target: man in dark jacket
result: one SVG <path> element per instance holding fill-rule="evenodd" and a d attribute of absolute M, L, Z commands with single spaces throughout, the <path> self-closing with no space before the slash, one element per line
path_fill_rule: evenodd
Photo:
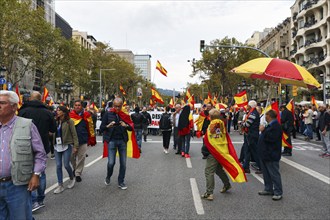
<path fill-rule="evenodd" d="M 142 112 L 141 112 L 144 117 L 143 128 L 143 137 L 145 142 L 147 142 L 148 128 L 149 124 L 150 126 L 151 120 L 152 122 L 151 115 L 147 112 L 147 108 L 145 107 L 143 107 Z"/>
<path fill-rule="evenodd" d="M 49 136 L 56 132 L 56 123 L 53 115 L 41 101 L 41 94 L 35 90 L 31 95 L 29 101 L 23 105 L 19 111 L 18 117 L 19 116 L 26 118 L 32 119 L 38 130 L 40 134 L 44 147 L 46 154 L 50 153 Z M 39 180 L 40 184 L 36 191 L 32 191 L 32 211 L 35 211 L 45 206 L 43 202 L 45 197 L 46 183 L 46 175 L 44 171 L 40 176 Z"/>
<path fill-rule="evenodd" d="M 291 135 L 292 132 L 294 127 L 294 118 L 292 112 L 291 112 L 287 109 L 285 105 L 283 105 L 280 107 L 281 113 L 281 125 L 283 132 L 285 132 L 287 135 L 288 136 L 287 141 L 290 146 L 292 146 Z M 288 147 L 285 147 L 282 153 L 283 156 L 292 156 L 292 149 Z"/>
<path fill-rule="evenodd" d="M 84 167 L 85 161 L 86 156 L 87 146 L 96 146 L 96 140 L 94 126 L 91 114 L 83 109 L 83 102 L 80 100 L 76 100 L 74 103 L 74 110 L 70 112 L 70 117 L 74 122 L 76 130 L 78 136 L 79 144 L 78 152 L 72 155 L 71 160 L 72 165 L 75 172 L 74 173 L 76 177 L 77 183 L 82 181 L 81 175 Z"/>
<path fill-rule="evenodd" d="M 246 116 L 245 120 L 242 124 L 243 130 L 244 128 L 244 144 L 246 144 L 244 155 L 244 160 L 243 167 L 246 173 L 250 173 L 250 166 L 251 154 L 256 163 L 258 168 L 260 169 L 260 164 L 258 155 L 257 150 L 257 145 L 259 137 L 259 131 L 260 119 L 259 114 L 256 108 L 258 106 L 257 105 L 256 101 L 252 100 L 248 102 L 248 106 L 247 107 L 248 113 Z M 258 169 L 255 173 L 259 174 L 262 172 Z"/>
<path fill-rule="evenodd" d="M 101 124 L 100 129 L 103 134 L 103 140 L 108 143 L 108 154 L 107 175 L 105 179 L 105 184 L 108 185 L 110 184 L 110 179 L 113 173 L 113 169 L 115 164 L 116 153 L 118 149 L 119 156 L 120 166 L 118 178 L 118 185 L 122 190 L 128 189 L 124 181 L 125 178 L 126 168 L 127 147 L 128 137 L 127 131 L 132 131 L 133 129 L 127 124 L 124 121 L 119 115 L 121 111 L 123 103 L 122 99 L 116 98 L 113 103 L 113 108 L 106 112 L 102 119 L 102 123 Z"/>
<path fill-rule="evenodd" d="M 279 170 L 279 162 L 281 158 L 282 138 L 282 130 L 280 125 L 277 120 L 277 113 L 273 110 L 269 110 L 265 116 L 268 123 L 267 127 L 261 126 L 260 129 L 262 132 L 259 139 L 258 145 L 260 160 L 261 165 L 263 174 L 264 182 L 265 187 L 263 191 L 259 191 L 258 195 L 273 195 L 272 200 L 281 200 L 283 192 L 282 189 L 281 176 Z"/>
<path fill-rule="evenodd" d="M 319 156 L 323 157 L 328 158 L 330 157 L 330 113 L 326 111 L 326 107 L 323 103 L 319 105 L 320 112 L 319 125 L 319 131 L 321 135 L 321 139 L 323 143 L 323 151 Z"/>
<path fill-rule="evenodd" d="M 135 107 L 134 112 L 131 116 L 131 118 L 134 124 L 134 127 L 136 138 L 138 145 L 140 153 L 141 153 L 142 141 L 142 132 L 144 120 L 144 117 L 141 112 L 140 114 L 140 109 L 137 105 L 137 107 Z"/>

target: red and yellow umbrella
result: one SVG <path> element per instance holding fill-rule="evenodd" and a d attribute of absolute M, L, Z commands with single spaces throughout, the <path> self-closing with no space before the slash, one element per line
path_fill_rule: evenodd
<path fill-rule="evenodd" d="M 318 88 L 321 86 L 316 79 L 303 67 L 289 61 L 281 59 L 275 58 L 258 58 L 249 61 L 231 70 L 231 72 L 238 74 L 247 78 L 258 79 L 262 79 L 288 85 L 295 85 L 301 87 L 310 88 Z"/>

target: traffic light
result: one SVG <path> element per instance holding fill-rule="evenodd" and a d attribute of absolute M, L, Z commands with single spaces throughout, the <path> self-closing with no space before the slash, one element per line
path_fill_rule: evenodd
<path fill-rule="evenodd" d="M 292 86 L 292 96 L 294 97 L 298 95 L 298 87 L 296 86 Z"/>
<path fill-rule="evenodd" d="M 283 95 L 285 94 L 285 90 L 283 88 L 281 91 L 282 96 Z"/>
<path fill-rule="evenodd" d="M 204 52 L 205 48 L 205 40 L 200 40 L 200 52 Z"/>

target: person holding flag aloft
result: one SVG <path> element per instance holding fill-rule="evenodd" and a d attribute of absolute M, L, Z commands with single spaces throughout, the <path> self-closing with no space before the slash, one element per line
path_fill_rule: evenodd
<path fill-rule="evenodd" d="M 231 189 L 231 185 L 228 177 L 223 168 L 226 170 L 232 181 L 241 183 L 247 181 L 245 174 L 238 160 L 234 147 L 228 134 L 226 130 L 225 124 L 220 118 L 220 113 L 217 109 L 213 109 L 209 111 L 210 120 L 211 120 L 204 137 L 204 141 L 206 148 L 203 152 L 208 152 L 206 163 L 205 171 L 206 183 L 206 191 L 201 197 L 204 199 L 212 201 L 213 200 L 214 180 L 214 173 L 218 175 L 222 181 L 224 185 L 220 192 L 224 193 Z"/>

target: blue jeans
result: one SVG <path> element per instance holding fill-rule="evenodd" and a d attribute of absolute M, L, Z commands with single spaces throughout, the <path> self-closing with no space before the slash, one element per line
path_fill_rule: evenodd
<path fill-rule="evenodd" d="M 70 179 L 73 178 L 73 172 L 72 168 L 70 164 L 70 160 L 72 152 L 72 145 L 69 145 L 68 149 L 62 152 L 57 152 L 55 149 L 55 153 L 56 165 L 57 169 L 56 169 L 58 181 L 59 184 L 63 184 L 63 180 L 62 163 L 62 159 L 63 157 L 64 166 L 67 171 L 70 178 Z"/>
<path fill-rule="evenodd" d="M 190 132 L 189 134 L 182 136 L 180 136 L 182 145 L 182 152 L 186 153 L 184 154 L 189 154 L 190 146 L 190 141 L 191 137 Z"/>
<path fill-rule="evenodd" d="M 32 204 L 36 202 L 41 203 L 43 203 L 45 197 L 46 183 L 46 176 L 45 172 L 42 172 L 40 177 L 39 180 L 39 186 L 36 190 L 32 191 L 31 195 L 32 197 Z"/>
<path fill-rule="evenodd" d="M 283 193 L 281 180 L 281 176 L 279 170 L 279 161 L 266 161 L 260 160 L 263 173 L 264 183 L 265 188 L 263 189 L 266 191 L 275 193 L 273 194 L 275 195 L 282 195 Z"/>
<path fill-rule="evenodd" d="M 141 149 L 142 141 L 142 129 L 134 129 L 137 142 L 139 149 Z"/>
<path fill-rule="evenodd" d="M 22 185 L 18 186 L 14 185 L 12 181 L 7 181 L 9 182 L 4 182 L 0 183 L 0 220 L 5 220 L 9 219 L 10 220 L 23 219 L 32 220 L 32 207 L 31 192 L 27 190 L 27 185 Z"/>
<path fill-rule="evenodd" d="M 305 128 L 304 135 L 305 135 L 311 139 L 313 138 L 313 133 L 312 124 L 305 124 L 306 126 L 306 130 Z"/>
<path fill-rule="evenodd" d="M 126 170 L 127 147 L 127 143 L 123 140 L 110 140 L 109 144 L 108 145 L 108 155 L 107 174 L 107 178 L 111 178 L 111 177 L 113 173 L 113 169 L 116 162 L 116 155 L 117 149 L 119 154 L 120 166 L 118 180 L 118 184 L 124 183 L 124 181 Z"/>

